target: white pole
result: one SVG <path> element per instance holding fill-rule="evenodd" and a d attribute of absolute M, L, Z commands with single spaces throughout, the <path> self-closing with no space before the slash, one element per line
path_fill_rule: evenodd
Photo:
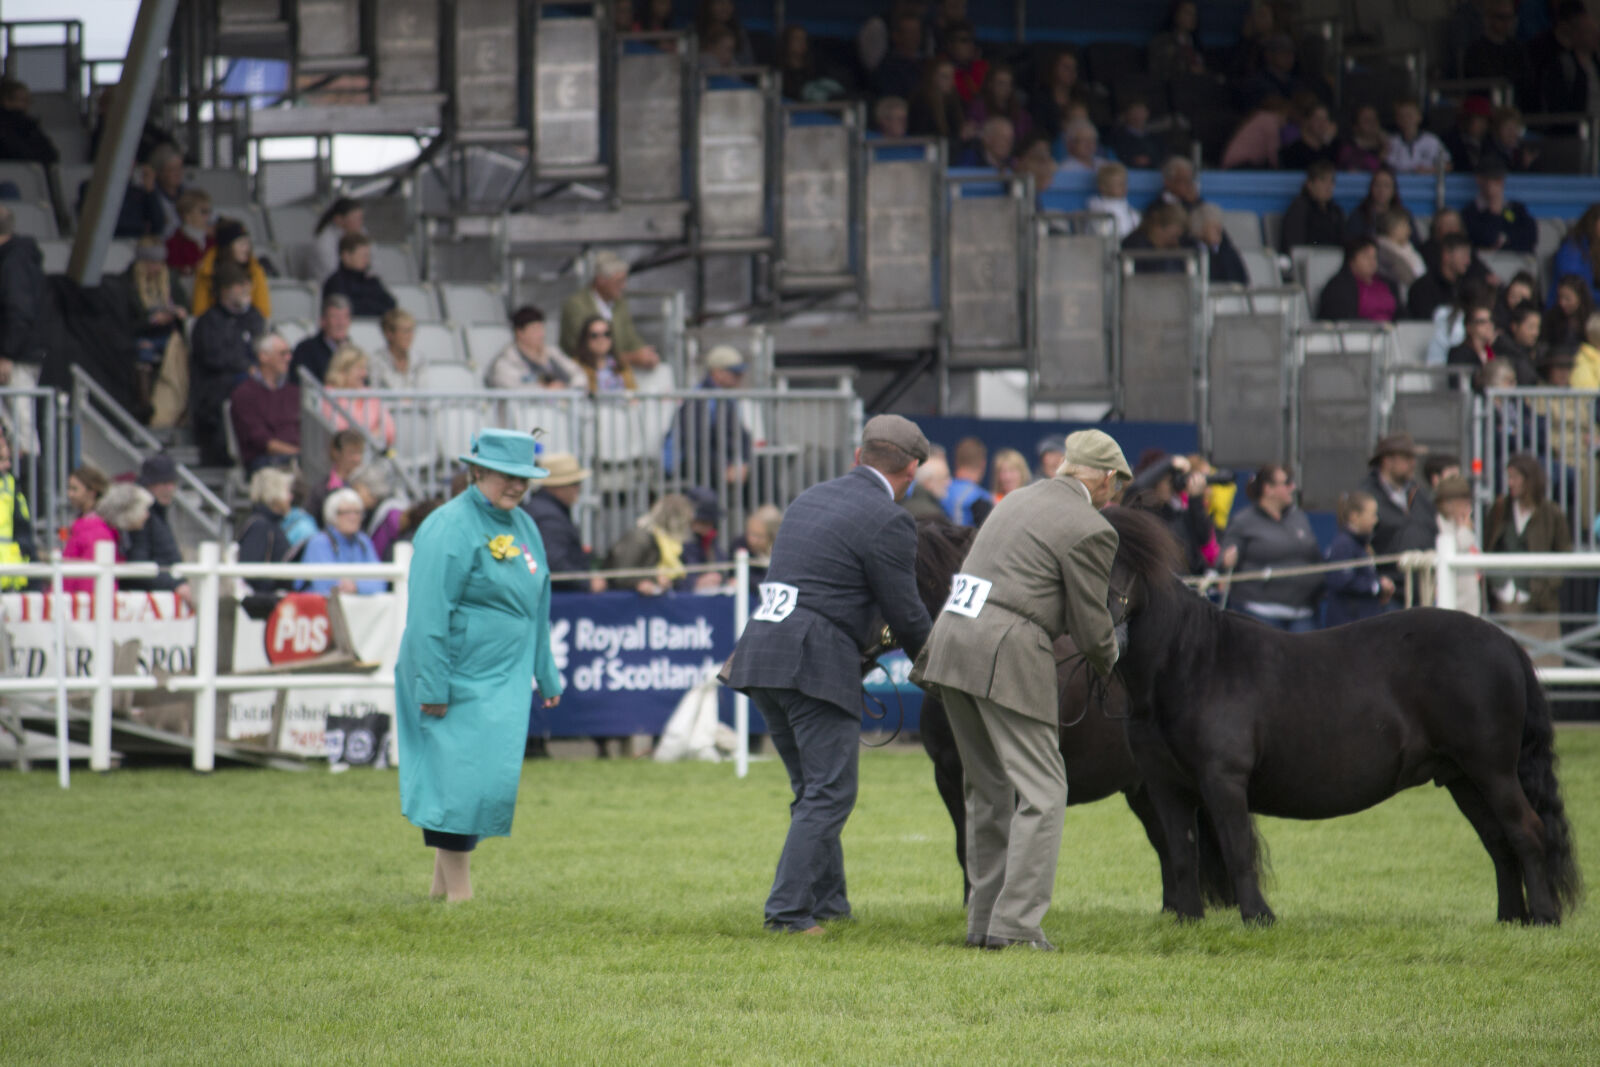
<path fill-rule="evenodd" d="M 1457 553 L 1453 534 L 1439 539 L 1439 547 L 1435 559 L 1435 605 L 1442 609 L 1454 610 L 1458 608 L 1454 571 L 1450 563 L 1451 558 Z"/>
<path fill-rule="evenodd" d="M 735 643 L 740 638 L 748 620 L 750 593 L 749 553 L 747 549 L 739 549 L 736 553 L 736 581 L 734 615 Z M 747 776 L 749 763 L 749 699 L 744 693 L 737 693 L 734 700 L 736 742 L 735 759 L 736 777 L 741 779 Z"/>
<path fill-rule="evenodd" d="M 62 789 L 70 787 L 70 763 L 68 721 L 68 702 L 66 670 L 66 614 L 69 608 L 58 560 L 52 580 L 52 591 L 47 602 L 53 614 L 55 646 L 54 653 L 56 684 L 56 716 L 58 779 Z"/>
<path fill-rule="evenodd" d="M 196 598 L 196 637 L 195 676 L 201 687 L 195 694 L 193 737 L 194 743 L 193 766 L 196 771 L 208 773 L 214 770 L 217 702 L 217 675 L 219 606 L 219 580 L 217 569 L 220 563 L 220 546 L 215 542 L 208 541 L 200 544 L 198 565 L 200 569 L 198 594 Z"/>
<path fill-rule="evenodd" d="M 116 562 L 116 545 L 109 541 L 101 541 L 95 544 L 94 561 L 99 570 L 95 578 L 92 604 L 94 644 L 92 655 L 95 684 L 92 701 L 91 736 L 91 770 L 110 771 L 113 656 L 112 625 L 116 604 L 115 578 L 113 572 Z"/>

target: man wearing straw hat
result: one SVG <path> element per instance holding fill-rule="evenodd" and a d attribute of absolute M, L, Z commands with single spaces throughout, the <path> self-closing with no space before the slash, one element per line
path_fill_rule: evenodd
<path fill-rule="evenodd" d="M 592 562 L 591 552 L 584 544 L 581 532 L 572 518 L 572 510 L 581 495 L 581 484 L 591 476 L 591 470 L 582 467 L 573 455 L 565 453 L 548 453 L 540 459 L 549 474 L 523 504 L 523 508 L 535 522 L 542 538 L 551 572 L 555 574 L 590 571 Z M 604 592 L 606 587 L 604 579 L 596 576 L 585 581 L 575 580 L 558 581 L 553 585 L 556 592 Z"/>
<path fill-rule="evenodd" d="M 1050 904 L 1060 845 L 1068 785 L 1060 749 L 1054 640 L 1068 634 L 1101 677 L 1107 676 L 1118 658 L 1118 640 L 1108 604 L 1110 575 L 1119 537 L 1099 511 L 1132 475 L 1119 445 L 1102 431 L 1086 430 L 1067 436 L 1057 475 L 1007 494 L 980 529 L 911 676 L 915 683 L 933 687 L 944 704 L 962 761 L 967 818 L 968 946 L 1000 949 L 1018 945 L 1054 952 L 1040 925 Z"/>
<path fill-rule="evenodd" d="M 789 775 L 794 796 L 789 829 L 765 909 L 766 928 L 816 936 L 825 932 L 820 922 L 851 917 L 839 836 L 856 800 L 860 720 L 861 653 L 879 634 L 879 616 L 886 620 L 908 655 L 916 656 L 932 625 L 918 594 L 914 570 L 917 542 L 914 519 L 898 505 L 930 447 L 917 425 L 898 415 L 879 415 L 867 422 L 853 471 L 805 490 L 787 509 L 772 551 L 767 577 L 760 585 L 761 599 L 737 645 L 729 670 L 728 685 L 747 693 L 762 715 Z"/>
<path fill-rule="evenodd" d="M 550 572 L 538 529 L 520 505 L 531 481 L 549 474 L 536 463 L 536 440 L 528 433 L 488 428 L 473 439 L 470 453 L 463 456 L 472 485 L 427 517 L 417 531 L 409 582 L 406 624 L 395 673 L 400 795 L 403 815 L 423 831 L 424 844 L 436 850 L 431 896 L 457 901 L 471 899 L 470 854 L 482 836 L 509 836 L 528 731 L 530 690 L 535 684 L 546 708 L 558 702 L 563 688 L 549 636 Z"/>

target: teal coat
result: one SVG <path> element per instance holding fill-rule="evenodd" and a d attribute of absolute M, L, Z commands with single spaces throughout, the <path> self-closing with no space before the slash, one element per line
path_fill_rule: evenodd
<path fill-rule="evenodd" d="M 479 836 L 509 836 L 527 734 L 533 681 L 544 698 L 560 695 L 562 686 L 551 648 L 549 628 L 550 581 L 544 548 L 535 524 L 521 508 L 505 511 L 493 506 L 475 486 L 432 513 L 417 531 L 410 573 L 406 624 L 396 669 L 396 713 L 402 814 L 423 829 Z M 510 534 L 520 554 L 504 560 L 494 559 L 488 542 Z M 444 718 L 423 715 L 421 704 L 448 704 Z"/>

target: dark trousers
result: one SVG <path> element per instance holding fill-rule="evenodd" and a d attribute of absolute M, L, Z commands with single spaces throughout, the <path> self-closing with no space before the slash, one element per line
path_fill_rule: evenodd
<path fill-rule="evenodd" d="M 768 724 L 770 737 L 788 772 L 792 787 L 791 822 L 764 914 L 768 928 L 804 930 L 823 920 L 849 915 L 840 835 L 857 797 L 860 717 L 842 708 L 790 689 L 751 689 L 749 695 Z"/>

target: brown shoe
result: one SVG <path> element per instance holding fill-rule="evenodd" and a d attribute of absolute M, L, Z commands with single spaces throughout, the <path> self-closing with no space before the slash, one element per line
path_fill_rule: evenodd
<path fill-rule="evenodd" d="M 802 935 L 819 936 L 823 936 L 827 934 L 827 930 L 820 925 L 814 925 L 811 927 L 803 930 L 791 931 Z"/>

